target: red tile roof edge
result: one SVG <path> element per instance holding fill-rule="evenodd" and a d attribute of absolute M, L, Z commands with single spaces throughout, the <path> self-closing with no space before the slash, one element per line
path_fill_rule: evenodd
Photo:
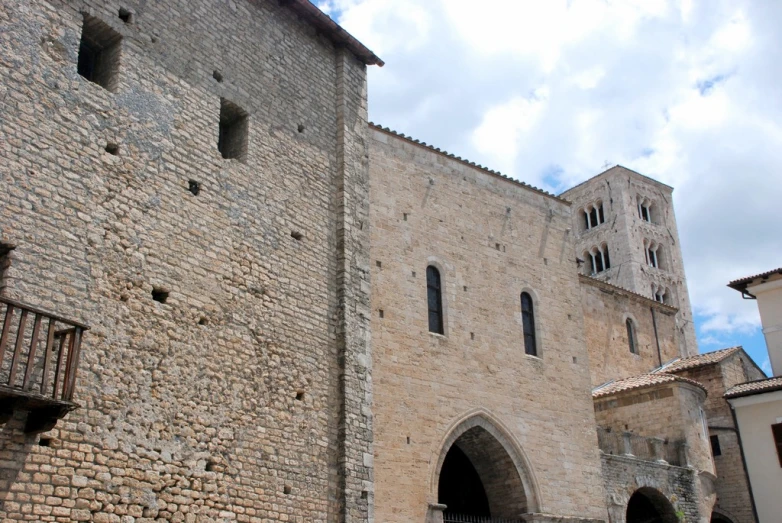
<path fill-rule="evenodd" d="M 668 383 L 680 382 L 695 386 L 707 393 L 705 388 L 700 382 L 672 374 L 658 373 L 656 374 L 647 374 L 629 377 L 619 380 L 613 381 L 597 387 L 592 390 L 592 398 L 596 399 L 625 392 Z"/>
<path fill-rule="evenodd" d="M 782 274 L 782 267 L 781 267 L 766 272 L 751 276 L 746 277 L 731 281 L 727 286 L 740 291 L 743 291 L 747 286 L 746 284 L 750 283 L 759 278 L 767 278 L 772 275 L 777 274 Z"/>
<path fill-rule="evenodd" d="M 756 380 L 737 385 L 727 390 L 723 396 L 727 399 L 731 399 L 758 394 L 782 390 L 782 376 L 778 376 L 759 380 Z"/>
<path fill-rule="evenodd" d="M 669 373 L 692 369 L 713 364 L 720 363 L 730 356 L 738 352 L 743 350 L 743 346 L 734 346 L 683 358 L 679 358 L 671 361 L 665 364 L 661 367 L 653 371 L 653 373 Z M 715 360 L 714 355 L 720 355 Z"/>

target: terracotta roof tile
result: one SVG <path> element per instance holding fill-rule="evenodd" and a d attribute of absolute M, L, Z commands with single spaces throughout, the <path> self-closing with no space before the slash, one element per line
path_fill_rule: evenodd
<path fill-rule="evenodd" d="M 630 377 L 621 380 L 613 381 L 595 388 L 592 392 L 592 398 L 598 398 L 630 390 L 638 389 L 661 384 L 678 382 L 692 384 L 706 391 L 703 385 L 693 380 L 674 375 L 661 373 L 657 373 Z"/>
<path fill-rule="evenodd" d="M 737 385 L 729 389 L 724 395 L 725 398 L 734 398 L 779 390 L 782 390 L 782 376 L 753 381 Z"/>
<path fill-rule="evenodd" d="M 750 276 L 731 281 L 728 286 L 737 290 L 742 290 L 746 288 L 746 284 L 750 283 L 756 279 L 761 278 L 767 278 L 774 274 L 782 274 L 782 267 L 752 276 Z"/>
<path fill-rule="evenodd" d="M 718 363 L 735 353 L 743 350 L 742 346 L 736 346 L 685 358 L 680 358 L 664 365 L 655 371 L 655 373 L 672 373 Z"/>

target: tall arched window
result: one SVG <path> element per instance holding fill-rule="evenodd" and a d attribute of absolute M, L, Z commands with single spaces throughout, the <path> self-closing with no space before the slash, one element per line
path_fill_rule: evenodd
<path fill-rule="evenodd" d="M 533 301 L 529 293 L 525 292 L 521 292 L 521 299 L 522 321 L 525 353 L 533 356 L 537 355 L 536 344 L 535 322 L 534 315 Z"/>
<path fill-rule="evenodd" d="M 626 327 L 627 331 L 628 341 L 630 352 L 634 354 L 638 354 L 636 342 L 635 328 L 632 319 L 628 318 L 626 321 Z"/>
<path fill-rule="evenodd" d="M 438 334 L 444 334 L 443 321 L 441 281 L 439 270 L 431 265 L 427 267 L 427 290 L 428 312 L 429 331 Z"/>

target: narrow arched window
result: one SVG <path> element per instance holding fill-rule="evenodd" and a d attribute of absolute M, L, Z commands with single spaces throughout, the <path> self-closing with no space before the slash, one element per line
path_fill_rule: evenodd
<path fill-rule="evenodd" d="M 443 323 L 442 298 L 441 281 L 440 274 L 436 267 L 430 265 L 427 268 L 427 290 L 428 312 L 429 331 L 438 334 L 444 334 Z"/>
<path fill-rule="evenodd" d="M 590 212 L 590 221 L 592 225 L 592 227 L 596 227 L 600 222 L 598 221 L 599 219 L 598 211 L 596 207 L 593 207 Z"/>
<path fill-rule="evenodd" d="M 636 345 L 635 328 L 632 320 L 629 317 L 626 321 L 626 326 L 628 339 L 628 343 L 630 352 L 634 354 L 638 354 Z"/>
<path fill-rule="evenodd" d="M 536 344 L 535 322 L 534 315 L 533 301 L 529 293 L 523 292 L 521 296 L 522 322 L 525 353 L 531 355 L 537 355 Z"/>

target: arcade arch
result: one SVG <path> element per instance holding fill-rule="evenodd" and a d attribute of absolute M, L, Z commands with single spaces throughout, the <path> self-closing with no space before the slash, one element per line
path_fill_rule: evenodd
<path fill-rule="evenodd" d="M 511 436 L 484 412 L 469 415 L 454 426 L 441 446 L 432 483 L 432 490 L 439 505 L 445 505 L 445 516 L 451 515 L 515 519 L 525 513 L 538 511 L 538 499 L 530 467 L 519 446 L 515 444 Z"/>

